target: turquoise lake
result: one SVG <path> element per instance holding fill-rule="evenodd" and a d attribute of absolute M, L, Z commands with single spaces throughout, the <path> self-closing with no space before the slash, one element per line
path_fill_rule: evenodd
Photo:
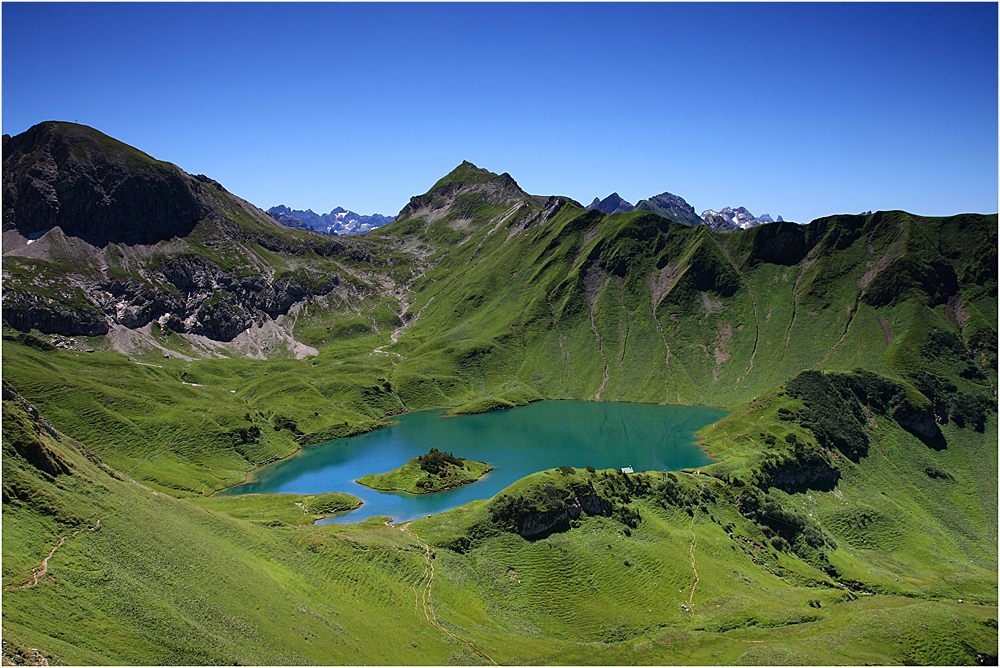
<path fill-rule="evenodd" d="M 677 470 L 708 465 L 711 461 L 697 443 L 695 432 L 727 415 L 728 411 L 716 408 L 574 401 L 543 401 L 504 411 L 457 417 L 444 417 L 445 410 L 421 411 L 394 418 L 397 422 L 385 428 L 304 448 L 296 455 L 253 472 L 247 483 L 225 490 L 221 494 L 278 493 L 313 494 L 338 491 L 349 493 L 365 501 L 359 509 L 321 522 L 355 523 L 374 516 L 390 516 L 396 523 L 442 512 L 473 500 L 490 498 L 517 480 L 535 472 L 564 465 L 602 469 L 632 466 L 634 470 Z M 353 481 L 369 473 L 385 473 L 434 448 L 468 459 L 486 462 L 495 468 L 477 482 L 456 490 L 424 495 L 376 492 Z"/>

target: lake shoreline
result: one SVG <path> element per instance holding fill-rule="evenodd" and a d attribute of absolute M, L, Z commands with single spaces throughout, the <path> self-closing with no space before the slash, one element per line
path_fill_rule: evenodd
<path fill-rule="evenodd" d="M 517 480 L 536 472 L 565 465 L 581 468 L 592 465 L 599 469 L 617 469 L 632 465 L 638 471 L 680 470 L 708 466 L 722 460 L 712 456 L 697 432 L 723 418 L 730 411 L 715 407 L 548 399 L 521 406 L 515 417 L 506 409 L 466 415 L 451 415 L 448 406 L 401 413 L 365 432 L 300 448 L 286 457 L 250 471 L 245 482 L 215 492 L 219 496 L 258 493 L 314 493 L 342 490 L 363 498 L 363 504 L 345 523 L 361 522 L 370 511 L 394 517 L 406 515 L 410 502 L 382 497 L 397 496 L 420 501 L 418 516 L 443 512 L 444 501 L 423 502 L 431 497 L 489 498 Z M 494 472 L 477 478 L 479 485 L 465 484 L 421 494 L 411 490 L 381 490 L 357 482 L 371 471 L 398 467 L 433 444 L 476 460 L 490 461 Z M 360 467 L 359 456 L 370 461 L 362 468 L 350 468 L 354 475 L 333 473 L 331 468 Z M 414 453 L 413 438 L 426 444 Z M 440 419 L 463 416 L 465 420 Z M 383 507 L 397 510 L 380 511 Z"/>

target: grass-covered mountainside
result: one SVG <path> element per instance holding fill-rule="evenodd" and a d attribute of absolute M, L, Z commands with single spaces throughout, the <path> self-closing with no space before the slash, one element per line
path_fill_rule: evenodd
<path fill-rule="evenodd" d="M 367 474 L 356 481 L 362 485 L 381 491 L 395 491 L 416 494 L 428 494 L 458 488 L 476 482 L 493 468 L 484 462 L 472 461 L 455 456 L 451 453 L 440 452 L 437 448 L 433 448 L 426 454 L 413 458 L 397 469 L 381 474 Z"/>
<path fill-rule="evenodd" d="M 806 225 L 773 223 L 725 235 L 641 210 L 607 216 L 564 197 L 529 196 L 511 179 L 465 163 L 406 206 L 394 222 L 361 238 L 333 239 L 285 228 L 205 177 L 194 177 L 81 125 L 47 123 L 4 141 L 3 374 L 3 653 L 8 662 L 167 664 L 244 663 L 967 664 L 997 656 L 997 216 L 973 214 L 934 219 L 897 211 L 823 218 Z M 714 405 L 733 412 L 699 434 L 716 463 L 696 471 L 630 474 L 563 467 L 530 475 L 496 497 L 397 527 L 376 519 L 355 525 L 312 525 L 314 519 L 358 505 L 341 495 L 211 496 L 304 446 L 375 428 L 383 417 L 432 406 L 472 413 L 513 407 L 544 398 Z"/>

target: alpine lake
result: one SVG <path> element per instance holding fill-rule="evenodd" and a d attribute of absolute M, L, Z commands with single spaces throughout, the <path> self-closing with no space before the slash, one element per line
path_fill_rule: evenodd
<path fill-rule="evenodd" d="M 252 472 L 247 482 L 219 493 L 226 496 L 262 493 L 316 494 L 341 491 L 363 499 L 361 508 L 317 522 L 355 523 L 376 516 L 387 516 L 397 523 L 439 513 L 474 500 L 490 498 L 521 478 L 536 472 L 565 465 L 577 468 L 652 470 L 667 471 L 701 467 L 712 462 L 698 444 L 695 432 L 729 414 L 719 408 L 577 401 L 540 401 L 522 407 L 481 414 L 448 417 L 445 410 L 418 411 L 393 418 L 389 427 L 304 448 L 293 456 Z M 354 482 L 368 473 L 386 473 L 433 448 L 467 459 L 485 462 L 495 468 L 473 484 L 457 489 L 421 495 L 375 491 Z"/>

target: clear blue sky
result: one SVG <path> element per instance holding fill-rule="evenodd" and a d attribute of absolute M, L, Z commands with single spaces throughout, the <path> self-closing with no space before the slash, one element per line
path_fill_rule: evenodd
<path fill-rule="evenodd" d="M 384 4 L 2 3 L 2 130 L 14 135 L 41 121 L 55 119 L 84 123 L 193 173 L 204 173 L 263 209 L 279 204 L 325 212 L 339 205 L 358 212 L 393 214 L 465 159 L 496 172 L 509 172 L 530 194 L 571 196 L 585 204 L 616 191 L 631 202 L 666 191 L 681 195 L 700 212 L 731 205 L 804 223 L 823 215 L 895 208 L 926 215 L 998 211 L 998 7 L 997 3 L 773 4 L 652 3 Z"/>

